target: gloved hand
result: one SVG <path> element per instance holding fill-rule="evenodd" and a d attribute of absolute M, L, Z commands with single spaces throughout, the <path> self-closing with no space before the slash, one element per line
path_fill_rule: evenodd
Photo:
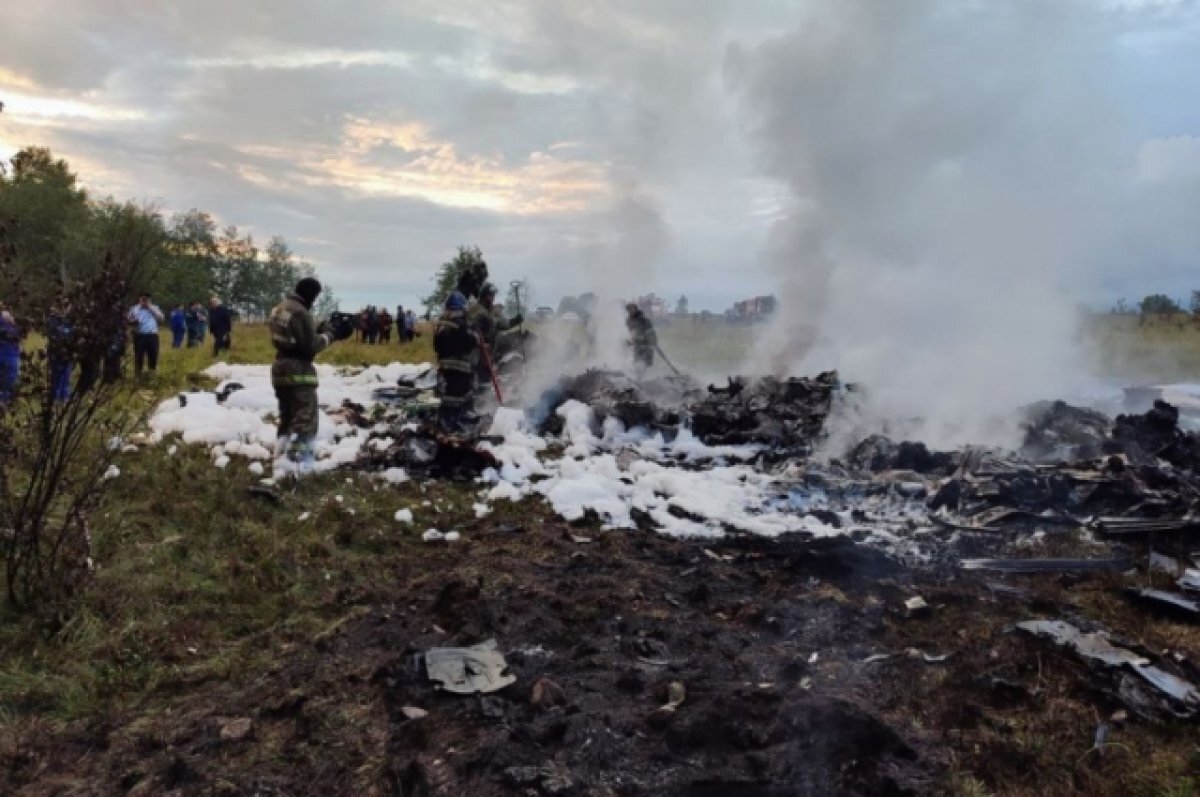
<path fill-rule="evenodd" d="M 523 323 L 524 319 L 522 314 L 518 314 L 509 321 L 512 326 L 518 326 Z"/>

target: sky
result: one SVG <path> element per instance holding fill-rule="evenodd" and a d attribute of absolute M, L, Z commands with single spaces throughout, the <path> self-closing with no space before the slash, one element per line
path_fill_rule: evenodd
<path fill-rule="evenodd" d="M 461 243 L 481 246 L 498 284 L 527 277 L 541 305 L 587 289 L 629 298 L 650 291 L 715 311 L 754 294 L 803 292 L 805 279 L 897 280 L 884 262 L 920 263 L 916 278 L 941 286 L 945 274 L 1006 274 L 1013 257 L 1013 281 L 1029 278 L 1029 262 L 1070 300 L 1098 305 L 1159 290 L 1185 298 L 1200 282 L 1200 4 L 1194 0 L 916 0 L 895 4 L 881 0 L 408 0 L 404 2 L 45 0 L 7 5 L 0 30 L 0 156 L 27 145 L 45 145 L 70 161 L 94 195 L 151 201 L 167 213 L 198 207 L 265 240 L 280 233 L 347 305 L 409 303 L 428 290 L 435 270 Z M 812 260 L 849 258 L 856 268 L 809 267 Z M 1004 243 L 1029 236 L 1036 251 Z"/>

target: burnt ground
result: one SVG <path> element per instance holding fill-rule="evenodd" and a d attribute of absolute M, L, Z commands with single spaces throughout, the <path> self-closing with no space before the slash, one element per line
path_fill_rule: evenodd
<path fill-rule="evenodd" d="M 1200 765 L 1200 734 L 1193 722 L 1121 716 L 1121 703 L 1073 655 L 1011 631 L 1012 623 L 1037 617 L 1102 618 L 1108 628 L 1155 651 L 1169 648 L 1200 657 L 1195 630 L 1129 606 L 1116 594 L 1125 577 L 962 573 L 949 566 L 911 570 L 846 538 L 676 540 L 646 531 L 604 532 L 586 523 L 569 525 L 525 503 L 504 517 L 469 522 L 458 544 L 423 544 L 413 537 L 384 545 L 362 533 L 365 522 L 346 516 L 333 534 L 337 547 L 367 547 L 366 565 L 355 577 L 335 574 L 322 597 L 328 621 L 319 632 L 262 635 L 259 668 L 181 677 L 109 709 L 59 725 L 30 719 L 8 725 L 0 752 L 0 792 L 29 795 L 659 795 L 674 797 L 798 797 L 802 795 L 1194 794 Z M 419 654 L 428 647 L 476 643 L 491 637 L 505 654 L 517 682 L 494 695 L 467 697 L 436 692 L 425 677 Z M 1099 723 L 1112 726 L 1104 746 L 1093 750 Z M 673 712 L 661 708 L 678 689 L 685 699 Z M 929 608 L 909 610 L 904 601 L 919 594 Z"/>

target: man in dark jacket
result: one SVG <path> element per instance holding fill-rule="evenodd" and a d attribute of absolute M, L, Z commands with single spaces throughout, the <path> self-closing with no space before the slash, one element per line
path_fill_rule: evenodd
<path fill-rule="evenodd" d="M 367 332 L 366 330 L 367 343 L 373 345 L 378 342 L 379 328 L 379 321 L 378 314 L 374 306 L 368 306 L 367 311 Z"/>
<path fill-rule="evenodd" d="M 191 348 L 200 346 L 202 341 L 201 324 L 201 317 L 202 311 L 198 301 L 192 301 L 185 313 L 186 347 Z"/>
<path fill-rule="evenodd" d="M 214 296 L 210 300 L 209 324 L 214 339 L 213 350 L 213 358 L 217 357 L 222 350 L 229 351 L 231 347 L 232 316 L 229 310 L 223 305 L 218 297 Z"/>
<path fill-rule="evenodd" d="M 474 380 L 472 358 L 477 348 L 476 333 L 470 328 L 466 313 L 466 298 L 456 291 L 451 293 L 446 302 L 443 313 L 435 328 L 433 344 L 438 360 L 440 406 L 439 411 L 439 420 L 442 426 L 450 431 L 460 431 L 473 411 L 473 398 Z"/>
<path fill-rule="evenodd" d="M 313 445 L 318 429 L 318 376 L 313 360 L 317 354 L 329 346 L 335 339 L 325 322 L 315 326 L 310 310 L 321 291 L 321 284 L 314 278 L 306 277 L 298 282 L 293 292 L 272 310 L 268 321 L 272 342 L 277 354 L 271 369 L 272 381 L 278 403 L 278 432 L 275 456 L 277 461 L 285 454 L 298 465 L 301 473 L 311 472 L 315 459 Z"/>
<path fill-rule="evenodd" d="M 393 319 L 386 307 L 379 310 L 379 342 L 382 344 L 390 343 L 393 323 Z"/>

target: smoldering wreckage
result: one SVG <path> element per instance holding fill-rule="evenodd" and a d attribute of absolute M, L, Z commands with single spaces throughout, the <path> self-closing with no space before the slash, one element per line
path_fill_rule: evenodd
<path fill-rule="evenodd" d="M 1002 764 L 1012 709 L 1047 713 L 1049 667 L 1084 713 L 1082 749 L 1062 751 L 1101 772 L 1136 728 L 1192 728 L 1200 712 L 1200 651 L 1169 643 L 1171 629 L 1200 620 L 1200 435 L 1182 428 L 1179 409 L 1164 401 L 1115 417 L 1056 401 L 1023 410 L 1024 439 L 1018 449 L 932 450 L 922 443 L 868 434 L 834 458 L 821 454 L 831 416 L 863 393 L 831 372 L 804 378 L 731 378 L 725 385 L 702 385 L 684 376 L 637 380 L 619 371 L 589 370 L 538 393 L 524 409 L 486 407 L 477 435 L 447 435 L 437 429 L 432 369 L 406 366 L 323 372 L 322 462 L 389 481 L 455 479 L 477 490 L 475 525 L 424 532 L 446 568 L 424 581 L 434 635 L 372 610 L 338 650 L 349 657 L 352 638 L 389 652 L 369 677 L 387 686 L 391 793 L 752 795 L 933 794 L 945 783 L 951 748 L 976 750 L 975 771 L 999 784 L 1030 776 L 1020 755 Z M 152 422 L 156 437 L 209 445 L 218 464 L 268 451 L 270 398 L 254 367 L 216 366 L 217 389 L 165 401 Z M 498 502 L 544 500 L 558 520 L 529 527 L 486 520 Z M 1088 608 L 1098 600 L 1113 600 L 1130 622 L 1115 630 Z M 473 583 L 456 577 L 456 567 L 478 555 L 483 574 Z M 489 566 L 522 586 L 489 584 Z"/>

